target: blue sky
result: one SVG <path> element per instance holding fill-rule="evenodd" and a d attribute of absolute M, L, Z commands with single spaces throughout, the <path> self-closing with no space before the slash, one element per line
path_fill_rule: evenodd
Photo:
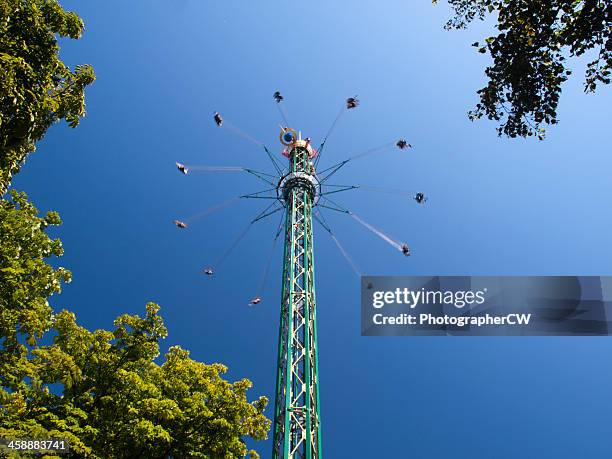
<path fill-rule="evenodd" d="M 465 113 L 474 105 L 488 59 L 469 46 L 490 33 L 490 24 L 478 23 L 468 31 L 448 32 L 442 29 L 450 11 L 444 3 L 434 8 L 428 1 L 347 2 L 238 2 L 134 0 L 130 2 L 62 2 L 85 18 L 86 33 L 80 42 L 62 41 L 62 56 L 69 64 L 92 63 L 99 78 L 87 92 L 87 116 L 76 130 L 54 125 L 14 182 L 43 210 L 59 210 L 65 224 L 53 233 L 63 238 L 66 254 L 60 262 L 74 272 L 74 280 L 52 304 L 75 310 L 81 323 L 91 328 L 112 326 L 112 320 L 122 312 L 143 313 L 145 301 L 159 302 L 170 332 L 164 346 L 181 344 L 198 360 L 228 364 L 230 380 L 248 377 L 255 383 L 251 396 L 267 395 L 273 404 L 280 288 L 280 246 L 276 252 L 261 306 L 247 308 L 261 277 L 277 218 L 258 223 L 214 277 L 205 279 L 200 270 L 219 256 L 264 203 L 243 201 L 179 232 L 171 220 L 184 218 L 234 196 L 263 189 L 255 178 L 240 174 L 178 174 L 173 163 L 243 166 L 272 171 L 260 149 L 214 126 L 210 115 L 215 110 L 277 151 L 279 115 L 270 96 L 276 89 L 283 92 L 290 121 L 318 144 L 346 97 L 358 94 L 362 105 L 344 116 L 327 145 L 321 167 L 402 136 L 415 146 L 407 154 L 396 150 L 355 162 L 338 173 L 336 182 L 423 191 L 430 197 L 424 207 L 397 196 L 356 192 L 339 197 L 338 201 L 394 236 L 409 243 L 414 254 L 407 259 L 345 216 L 327 213 L 328 221 L 364 273 L 375 275 L 611 275 L 611 223 L 610 88 L 602 88 L 597 96 L 583 94 L 580 65 L 564 88 L 559 111 L 560 125 L 549 131 L 546 142 L 499 139 L 491 122 L 470 123 Z M 608 338 L 369 338 L 359 336 L 359 281 L 322 228 L 315 227 L 323 446 L 327 458 L 605 458 L 612 447 L 612 341 Z M 270 442 L 255 445 L 264 458 L 270 455 Z"/>

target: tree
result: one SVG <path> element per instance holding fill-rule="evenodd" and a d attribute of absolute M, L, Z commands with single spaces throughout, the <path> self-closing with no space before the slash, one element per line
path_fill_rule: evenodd
<path fill-rule="evenodd" d="M 545 133 L 545 126 L 557 124 L 557 109 L 562 85 L 573 71 L 568 67 L 569 59 L 589 53 L 594 54 L 586 67 L 584 92 L 595 92 L 599 84 L 609 84 L 612 67 L 612 2 L 604 0 L 448 0 L 455 16 L 446 23 L 446 29 L 464 29 L 475 19 L 484 19 L 490 14 L 497 14 L 497 28 L 499 33 L 473 45 L 481 53 L 489 53 L 494 62 L 484 70 L 489 81 L 487 85 L 478 91 L 480 101 L 469 114 L 470 120 L 479 119 L 484 116 L 491 120 L 499 121 L 498 134 L 513 137 L 536 136 L 543 140 Z"/>
<path fill-rule="evenodd" d="M 62 242 L 47 235 L 47 228 L 61 223 L 58 213 L 50 212 L 42 218 L 24 194 L 12 190 L 10 199 L 3 198 L 11 178 L 53 122 L 64 119 L 74 128 L 84 114 L 84 88 L 95 79 L 90 66 L 79 66 L 72 72 L 59 59 L 56 35 L 79 39 L 84 25 L 75 13 L 66 13 L 55 0 L 0 0 L 0 438 L 60 438 L 68 440 L 74 457 L 103 458 L 227 458 L 258 457 L 254 451 L 247 451 L 244 438 L 265 439 L 271 423 L 263 414 L 267 404 L 265 396 L 249 403 L 246 396 L 251 383 L 247 378 L 231 384 L 221 377 L 228 369 L 220 364 L 209 365 L 192 360 L 188 352 L 177 346 L 169 348 L 162 363 L 157 363 L 160 342 L 168 333 L 155 303 L 147 304 L 145 318 L 127 314 L 117 318 L 112 331 L 100 329 L 92 332 L 78 325 L 74 314 L 64 310 L 55 315 L 48 301 L 49 297 L 61 291 L 62 283 L 71 281 L 71 273 L 63 267 L 55 268 L 45 260 L 63 255 Z"/>
<path fill-rule="evenodd" d="M 62 256 L 63 250 L 60 240 L 49 238 L 45 230 L 52 225 L 59 225 L 61 222 L 58 213 L 50 212 L 44 217 L 38 217 L 38 211 L 27 199 L 25 193 L 18 193 L 12 190 L 12 200 L 0 200 L 0 387 L 15 391 L 20 389 L 23 378 L 29 369 L 29 365 L 24 359 L 27 354 L 27 345 L 35 346 L 37 342 L 51 326 L 52 310 L 48 302 L 50 296 L 61 291 L 61 283 L 70 281 L 71 273 L 62 267 L 55 269 L 45 262 L 45 258 Z"/>
<path fill-rule="evenodd" d="M 57 37 L 80 38 L 84 28 L 82 20 L 74 13 L 64 11 L 56 0 L 0 0 L 0 197 L 6 193 L 12 177 L 20 168 L 27 155 L 35 149 L 35 142 L 42 139 L 47 130 L 54 122 L 64 119 L 74 128 L 85 113 L 84 88 L 95 80 L 93 69 L 89 65 L 78 66 L 72 71 L 59 59 Z"/>
<path fill-rule="evenodd" d="M 68 440 L 75 456 L 95 458 L 193 458 L 227 458 L 258 457 L 254 451 L 248 451 L 243 438 L 249 436 L 256 440 L 266 439 L 271 422 L 263 415 L 267 402 L 265 396 L 248 403 L 246 395 L 252 383 L 245 378 L 232 384 L 221 378 L 228 368 L 219 364 L 209 365 L 191 360 L 188 351 L 172 346 L 161 364 L 154 362 L 159 355 L 159 341 L 166 337 L 167 331 L 154 303 L 147 304 L 145 318 L 127 314 L 115 319 L 115 329 L 90 331 L 78 325 L 74 314 L 66 310 L 54 315 L 46 298 L 60 292 L 62 281 L 70 281 L 70 272 L 63 268 L 53 268 L 44 259 L 62 256 L 61 242 L 46 235 L 48 226 L 60 224 L 59 216 L 52 212 L 42 218 L 24 194 L 12 191 L 12 200 L 0 200 L 0 438 L 63 438 Z"/>

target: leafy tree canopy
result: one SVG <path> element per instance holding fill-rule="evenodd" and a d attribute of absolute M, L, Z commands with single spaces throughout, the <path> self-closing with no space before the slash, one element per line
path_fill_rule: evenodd
<path fill-rule="evenodd" d="M 5 194 L 13 174 L 17 172 L 28 154 L 35 150 L 35 142 L 41 139 L 52 123 L 64 119 L 74 128 L 85 113 L 84 88 L 95 80 L 93 69 L 89 65 L 78 66 L 72 71 L 59 58 L 57 37 L 80 38 L 84 28 L 82 20 L 74 13 L 65 11 L 56 0 L 0 0 L 0 196 Z"/>
<path fill-rule="evenodd" d="M 11 191 L 12 200 L 0 200 L 0 438 L 63 438 L 69 441 L 75 456 L 94 458 L 229 458 L 258 457 L 254 451 L 248 451 L 244 441 L 247 436 L 257 440 L 266 438 L 271 423 L 263 414 L 268 401 L 264 396 L 253 402 L 247 401 L 247 392 L 252 384 L 245 378 L 232 384 L 221 378 L 228 368 L 219 364 L 209 365 L 192 360 L 188 352 L 178 347 L 169 348 L 162 363 L 157 363 L 160 341 L 168 334 L 156 304 L 147 304 L 145 317 L 125 314 L 116 319 L 112 330 L 89 331 L 77 324 L 74 314 L 64 310 L 55 316 L 47 301 L 49 296 L 60 291 L 62 281 L 70 281 L 70 273 L 65 269 L 51 267 L 44 258 L 62 255 L 61 243 L 45 234 L 47 227 L 61 223 L 58 214 L 51 212 L 42 218 L 24 194 Z"/>
<path fill-rule="evenodd" d="M 599 84 L 609 84 L 612 67 L 612 1 L 605 0 L 447 0 L 454 11 L 454 16 L 446 24 L 446 29 L 464 29 L 475 19 L 483 19 L 490 14 L 496 14 L 498 34 L 473 44 L 480 53 L 489 53 L 494 61 L 485 71 L 488 81 L 487 85 L 478 91 L 480 101 L 469 114 L 471 119 L 478 119 L 485 116 L 489 119 L 499 121 L 498 133 L 511 137 L 536 136 L 543 140 L 546 126 L 558 123 L 557 110 L 562 85 L 571 73 L 567 58 L 581 56 L 589 52 L 593 55 L 586 67 L 585 92 L 594 92 Z"/>
<path fill-rule="evenodd" d="M 52 267 L 45 259 L 63 254 L 61 242 L 48 236 L 47 227 L 61 224 L 58 214 L 51 212 L 42 218 L 24 194 L 12 190 L 10 199 L 0 199 L 0 438 L 63 438 L 69 440 L 74 457 L 103 458 L 228 458 L 258 457 L 254 451 L 248 451 L 243 438 L 265 439 L 271 423 L 263 414 L 268 400 L 264 397 L 249 403 L 246 394 L 252 383 L 247 378 L 231 384 L 222 377 L 228 368 L 219 364 L 209 365 L 192 360 L 188 352 L 178 347 L 171 347 L 159 364 L 159 342 L 166 337 L 167 331 L 154 303 L 147 304 L 145 318 L 126 314 L 116 319 L 112 330 L 90 331 L 78 325 L 74 314 L 64 310 L 55 315 L 47 300 L 50 296 L 61 291 L 62 283 L 70 281 L 71 275 L 67 269 Z M 76 14 L 64 11 L 56 0 L 0 0 L 0 196 L 4 195 L 12 177 L 52 123 L 64 119 L 74 128 L 84 114 L 84 88 L 96 79 L 90 66 L 77 66 L 73 72 L 59 59 L 57 37 L 80 38 L 84 25 Z"/>
<path fill-rule="evenodd" d="M 22 335 L 28 344 L 35 345 L 44 332 L 50 328 L 52 310 L 47 300 L 52 294 L 61 292 L 61 281 L 69 282 L 71 278 L 70 272 L 63 268 L 55 269 L 45 262 L 45 258 L 53 256 L 58 257 L 64 253 L 60 240 L 49 238 L 45 230 L 51 225 L 59 225 L 61 221 L 57 213 L 51 211 L 44 217 L 38 217 L 38 211 L 27 199 L 26 195 L 12 190 L 12 200 L 0 200 L 0 343 L 3 347 L 0 363 L 0 382 L 14 389 L 17 388 L 5 380 L 9 373 L 8 368 L 1 366 L 10 362 L 3 359 L 22 356 L 27 349 L 19 339 Z"/>

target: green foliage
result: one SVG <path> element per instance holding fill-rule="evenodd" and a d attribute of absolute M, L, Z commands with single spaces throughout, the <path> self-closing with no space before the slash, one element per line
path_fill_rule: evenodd
<path fill-rule="evenodd" d="M 62 283 L 71 281 L 71 273 L 63 268 L 53 268 L 45 259 L 62 256 L 62 242 L 47 235 L 47 227 L 62 223 L 54 211 L 41 218 L 25 194 L 12 191 L 10 200 L 0 199 L 0 438 L 60 438 L 68 440 L 74 457 L 103 458 L 230 458 L 259 457 L 255 451 L 247 451 L 244 438 L 265 439 L 271 423 L 263 414 L 267 403 L 265 396 L 249 403 L 246 394 L 252 383 L 246 379 L 230 383 L 221 377 L 228 369 L 220 364 L 209 365 L 192 360 L 188 352 L 178 347 L 171 347 L 161 363 L 157 363 L 160 342 L 168 333 L 154 303 L 147 304 L 145 318 L 126 314 L 116 319 L 112 330 L 88 330 L 78 325 L 74 314 L 65 310 L 55 315 L 47 299 L 61 290 Z M 57 36 L 78 39 L 83 31 L 83 24 L 76 14 L 65 12 L 56 0 L 0 0 L 0 196 L 4 195 L 12 177 L 52 123 L 64 119 L 74 128 L 84 114 L 84 88 L 96 79 L 90 66 L 77 66 L 73 72 L 58 58 Z"/>
<path fill-rule="evenodd" d="M 594 92 L 599 84 L 609 84 L 612 67 L 612 2 L 605 0 L 448 0 L 456 15 L 446 23 L 446 29 L 462 29 L 475 19 L 483 19 L 489 14 L 496 14 L 498 34 L 488 38 L 482 43 L 477 42 L 472 45 L 481 53 L 489 53 L 494 61 L 485 71 L 488 81 L 487 85 L 478 91 L 481 100 L 469 114 L 471 120 L 483 117 L 501 122 L 497 134 L 512 137 L 536 136 L 543 140 L 546 126 L 558 123 L 557 110 L 562 84 L 572 72 L 567 66 L 568 57 L 580 56 L 591 51 L 595 57 L 587 64 L 585 80 L 585 92 Z"/>
<path fill-rule="evenodd" d="M 0 354 L 0 384 L 13 390 L 19 387 L 21 374 L 17 375 L 17 379 L 11 379 L 13 372 L 9 371 L 27 352 L 25 344 L 36 345 L 37 341 L 51 326 L 52 312 L 47 300 L 52 294 L 61 292 L 61 281 L 70 282 L 71 273 L 63 268 L 55 269 L 45 262 L 45 258 L 62 256 L 63 250 L 60 240 L 50 238 L 45 231 L 49 226 L 61 224 L 58 213 L 52 212 L 43 217 L 38 217 L 38 211 L 27 199 L 26 195 L 12 190 L 12 200 L 0 200 L 0 343 L 4 351 Z"/>
<path fill-rule="evenodd" d="M 52 268 L 44 259 L 63 255 L 61 243 L 47 236 L 46 228 L 60 223 L 59 215 L 52 212 L 42 218 L 24 194 L 11 191 L 12 200 L 0 200 L 0 438 L 63 438 L 69 441 L 75 456 L 106 459 L 135 457 L 158 458 L 228 458 L 258 457 L 254 451 L 247 451 L 244 438 L 265 439 L 271 423 L 263 414 L 268 400 L 264 397 L 249 403 L 246 394 L 252 383 L 245 379 L 232 384 L 221 378 L 228 368 L 219 364 L 209 365 L 192 360 L 188 352 L 178 347 L 171 347 L 158 365 L 159 342 L 166 337 L 167 331 L 156 304 L 147 304 L 145 317 L 124 314 L 115 320 L 113 329 L 90 331 L 78 325 L 74 314 L 66 310 L 54 315 L 47 301 L 49 296 L 60 291 L 62 282 L 70 281 L 70 273 L 62 268 Z"/>
<path fill-rule="evenodd" d="M 57 37 L 80 38 L 84 28 L 83 21 L 74 13 L 64 11 L 56 0 L 0 0 L 0 196 L 5 194 L 13 174 L 17 173 L 27 154 L 35 150 L 35 142 L 41 139 L 52 123 L 64 119 L 74 128 L 85 113 L 84 88 L 96 79 L 90 66 L 78 66 L 72 71 L 59 59 Z"/>

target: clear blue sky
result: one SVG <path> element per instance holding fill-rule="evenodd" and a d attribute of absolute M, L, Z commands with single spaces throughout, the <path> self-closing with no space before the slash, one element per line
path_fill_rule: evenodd
<path fill-rule="evenodd" d="M 62 43 L 62 55 L 69 64 L 91 63 L 99 78 L 87 93 L 88 115 L 77 130 L 55 125 L 14 182 L 16 188 L 26 190 L 41 210 L 59 210 L 65 224 L 57 231 L 67 250 L 61 264 L 73 270 L 74 280 L 52 304 L 75 310 L 82 325 L 111 328 L 113 319 L 123 312 L 143 313 L 145 301 L 159 302 L 170 332 L 164 346 L 178 344 L 190 350 L 194 359 L 228 364 L 230 380 L 248 377 L 255 383 L 250 396 L 267 395 L 273 404 L 280 288 L 280 247 L 276 254 L 262 304 L 255 308 L 245 306 L 256 291 L 277 219 L 261 222 L 213 279 L 203 277 L 200 269 L 216 258 L 260 207 L 261 202 L 242 202 L 182 232 L 171 223 L 235 195 L 263 189 L 254 177 L 239 175 L 179 175 L 173 163 L 246 166 L 270 170 L 260 150 L 212 124 L 214 109 L 276 149 L 279 117 L 270 95 L 279 88 L 286 97 L 286 108 L 295 127 L 319 142 L 345 98 L 358 93 L 363 104 L 345 115 L 329 143 L 322 166 L 403 135 L 415 146 L 408 154 L 395 151 L 357 161 L 338 174 L 336 183 L 354 183 L 425 191 L 431 199 L 422 207 L 399 197 L 355 192 L 338 201 L 412 246 L 413 255 L 407 259 L 345 216 L 328 214 L 328 220 L 364 272 L 373 275 L 447 275 L 612 274 L 610 112 L 612 92 L 604 87 L 597 96 L 583 94 L 578 70 L 564 88 L 559 115 L 561 121 L 545 142 L 499 139 L 491 122 L 470 123 L 465 114 L 475 103 L 488 59 L 469 46 L 488 34 L 488 24 L 477 24 L 468 32 L 445 32 L 442 25 L 451 12 L 444 3 L 434 8 L 429 1 L 348 2 L 280 2 L 115 0 L 102 2 L 63 1 L 85 19 L 87 29 L 82 41 Z M 328 237 L 317 227 L 316 246 L 323 447 L 326 458 L 610 458 L 612 445 L 612 338 L 365 338 L 359 334 L 359 281 Z M 263 457 L 270 457 L 270 442 L 256 444 Z"/>

